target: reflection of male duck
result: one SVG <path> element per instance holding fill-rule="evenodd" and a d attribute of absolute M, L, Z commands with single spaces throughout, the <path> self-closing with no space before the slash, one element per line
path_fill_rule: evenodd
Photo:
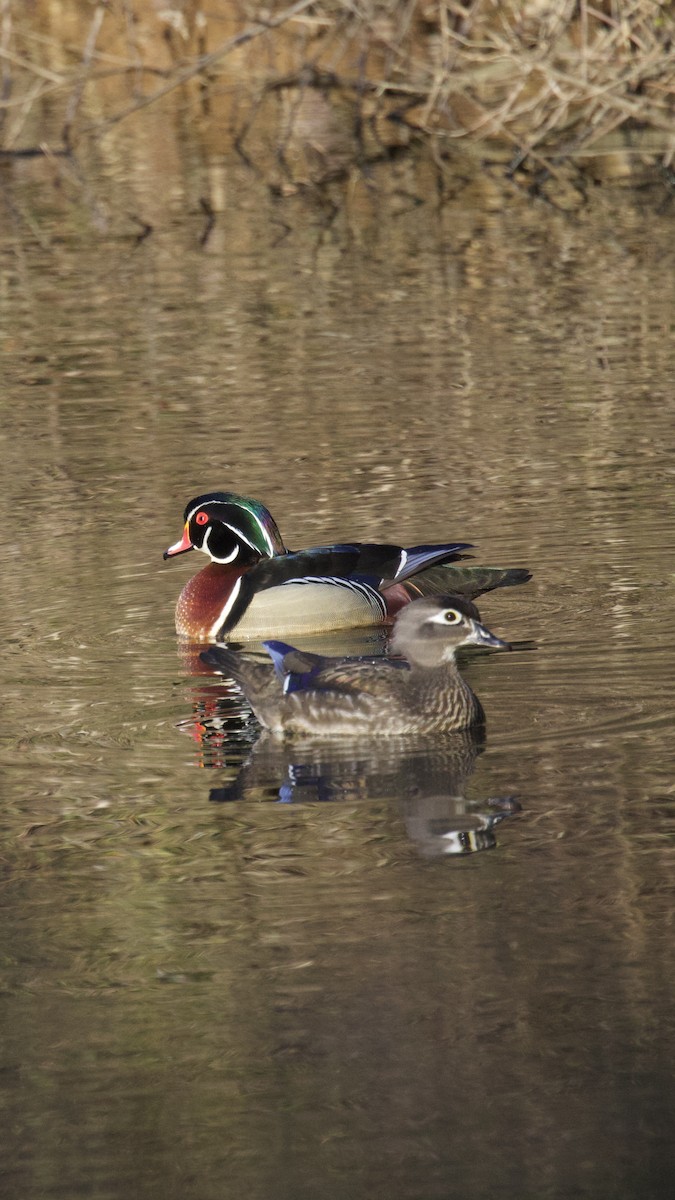
<path fill-rule="evenodd" d="M 402 658 L 329 658 L 303 652 L 278 641 L 264 643 L 272 661 L 214 646 L 202 654 L 203 661 L 239 683 L 260 722 L 276 734 L 327 737 L 360 735 L 399 736 L 455 732 L 484 722 L 484 713 L 480 702 L 460 674 L 455 657 L 458 647 L 473 645 L 505 649 L 511 648 L 479 622 L 473 603 L 448 595 L 420 598 L 401 610 L 397 616 L 390 649 Z"/>
<path fill-rule="evenodd" d="M 456 561 L 470 545 L 463 543 L 403 547 L 374 543 L 338 543 L 294 552 L 287 550 L 270 512 L 257 501 L 228 492 L 214 492 L 194 498 L 185 508 L 183 537 L 165 551 L 165 558 L 200 549 L 212 561 L 185 584 L 176 607 L 176 628 L 181 637 L 198 643 L 313 634 L 331 630 L 388 624 L 401 608 L 420 595 L 451 593 L 470 601 L 490 590 L 525 582 L 531 577 L 526 569 L 469 566 Z"/>
<path fill-rule="evenodd" d="M 246 802 L 366 804 L 381 800 L 399 807 L 410 840 L 424 858 L 469 854 L 495 846 L 494 826 L 520 808 L 512 796 L 473 801 L 465 796 L 478 753 L 483 749 L 481 728 L 444 736 L 440 745 L 431 746 L 425 741 L 390 738 L 382 742 L 364 741 L 337 742 L 281 741 L 263 733 L 232 782 L 210 789 L 209 798 L 214 803 Z"/>

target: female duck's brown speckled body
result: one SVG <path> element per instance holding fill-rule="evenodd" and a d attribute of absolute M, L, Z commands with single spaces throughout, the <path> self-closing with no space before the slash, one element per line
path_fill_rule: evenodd
<path fill-rule="evenodd" d="M 397 736 L 461 731 L 484 721 L 483 707 L 456 667 L 455 652 L 460 646 L 477 645 L 510 649 L 476 619 L 474 605 L 452 595 L 420 598 L 399 612 L 396 620 L 390 649 L 403 658 L 328 658 L 306 653 L 278 641 L 264 643 L 273 662 L 214 646 L 200 656 L 209 665 L 238 682 L 261 723 L 278 735 L 324 737 L 364 735 Z"/>

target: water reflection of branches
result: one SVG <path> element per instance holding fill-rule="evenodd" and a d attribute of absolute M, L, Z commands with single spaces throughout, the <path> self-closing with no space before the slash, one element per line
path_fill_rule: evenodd
<path fill-rule="evenodd" d="M 443 157 L 454 157 L 457 140 L 498 143 L 513 167 L 556 174 L 561 159 L 577 159 L 619 130 L 650 130 L 652 142 L 645 149 L 669 164 L 672 158 L 672 54 L 670 28 L 660 5 L 634 0 L 616 17 L 613 4 L 579 5 L 570 0 L 558 5 L 467 3 L 463 5 L 366 0 L 357 7 L 348 0 L 298 0 L 290 5 L 273 4 L 241 14 L 231 6 L 207 13 L 193 0 L 172 8 L 143 2 L 113 7 L 101 0 L 92 11 L 73 13 L 67 4 L 32 5 L 29 21 L 7 15 L 0 31 L 0 57 L 3 63 L 0 121 L 15 114 L 4 141 L 9 154 L 28 118 L 47 97 L 56 96 L 63 144 L 70 147 L 77 132 L 99 133 L 191 84 L 201 118 L 245 130 L 253 118 L 237 116 L 248 105 L 254 113 L 264 93 L 310 71 L 333 80 L 340 99 L 350 106 L 352 134 L 361 145 L 352 161 L 362 160 L 366 129 L 373 149 L 389 150 L 420 136 L 443 148 Z M 306 145 L 322 158 L 325 132 L 316 119 Z M 128 84 L 154 73 L 164 81 L 148 94 Z M 123 83 L 116 96 L 108 90 L 116 74 Z"/>

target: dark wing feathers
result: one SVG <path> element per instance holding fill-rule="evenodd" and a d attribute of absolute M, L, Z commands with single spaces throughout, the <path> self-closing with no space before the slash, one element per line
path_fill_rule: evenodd
<path fill-rule="evenodd" d="M 267 640 L 263 644 L 271 658 L 276 676 L 285 693 L 305 689 L 311 686 L 311 681 L 327 660 L 321 656 L 299 650 L 289 644 L 278 641 Z"/>
<path fill-rule="evenodd" d="M 405 549 L 399 553 L 399 561 L 397 569 L 391 578 L 381 577 L 388 583 L 401 582 L 437 564 L 446 563 L 451 559 L 461 558 L 461 551 L 473 548 L 468 542 L 442 545 L 421 545 Z"/>
<path fill-rule="evenodd" d="M 381 694 L 383 684 L 386 691 L 390 691 L 394 680 L 398 678 L 403 679 L 403 672 L 408 672 L 411 668 L 406 660 L 379 657 L 344 660 L 336 660 L 313 675 L 309 686 L 311 690 L 324 692 L 329 691 L 344 694 Z"/>
<path fill-rule="evenodd" d="M 379 694 L 383 682 L 389 688 L 400 671 L 409 671 L 410 667 L 405 659 L 368 656 L 346 659 L 332 659 L 300 651 L 283 643 L 275 641 L 264 643 L 272 662 L 265 661 L 256 656 L 212 646 L 200 655 L 203 662 L 236 680 L 253 703 L 260 698 L 279 697 L 282 687 L 286 694 L 296 691 L 333 691 L 345 694 L 358 693 Z"/>
<path fill-rule="evenodd" d="M 317 547 L 263 559 L 247 573 L 247 578 L 257 592 L 303 577 L 355 577 L 363 579 L 377 587 L 384 581 L 405 579 L 431 565 L 458 558 L 462 550 L 468 548 L 466 543 L 416 547 L 406 550 L 399 546 L 364 543 L 346 543 L 333 546 Z"/>
<path fill-rule="evenodd" d="M 338 691 L 342 693 L 378 691 L 379 683 L 385 678 L 389 684 L 393 677 L 392 672 L 411 669 L 405 659 L 364 656 L 345 659 L 328 658 L 299 651 L 282 643 L 265 641 L 264 645 L 272 658 L 277 675 L 283 684 L 283 691 L 287 694 L 298 691 Z"/>

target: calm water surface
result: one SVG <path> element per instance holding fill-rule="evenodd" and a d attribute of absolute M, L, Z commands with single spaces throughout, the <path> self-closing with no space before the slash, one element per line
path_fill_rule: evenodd
<path fill-rule="evenodd" d="M 652 194 L 602 193 L 574 216 L 513 197 L 498 205 L 469 187 L 440 209 L 430 183 L 401 163 L 346 191 L 337 216 L 303 193 L 279 202 L 242 164 L 185 161 L 161 178 L 131 156 L 90 165 L 85 186 L 36 161 L 2 169 L 0 344 L 3 352 L 0 616 L 2 685 L 2 1027 L 3 1195 L 9 1197 L 352 1197 L 665 1199 L 673 1194 L 673 835 L 675 779 L 673 213 Z M 481 611 L 494 632 L 537 648 L 471 658 L 466 671 L 488 714 L 487 742 L 276 747 L 261 739 L 240 699 L 186 670 L 173 635 L 173 603 L 195 561 L 162 564 L 161 551 L 178 536 L 186 499 L 209 488 L 233 488 L 266 501 L 291 546 L 333 539 L 472 540 L 480 561 L 531 567 L 533 583 L 486 597 Z M 218 201 L 218 221 L 204 246 L 200 194 Z M 154 226 L 141 243 L 132 215 Z"/>

